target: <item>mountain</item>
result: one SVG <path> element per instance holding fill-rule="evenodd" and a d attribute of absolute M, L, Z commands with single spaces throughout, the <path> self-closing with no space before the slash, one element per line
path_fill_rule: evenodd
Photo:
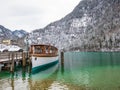
<path fill-rule="evenodd" d="M 54 22 L 49 24 L 45 28 L 36 30 L 31 33 L 30 32 L 29 38 L 32 39 L 32 43 L 45 43 L 49 44 L 49 43 L 56 46 L 60 49 L 69 50 L 91 51 L 120 51 L 120 0 L 82 0 L 74 9 L 73 11 L 60 20 Z"/>
<path fill-rule="evenodd" d="M 12 31 L 8 29 L 1 25 L 0 26 L 0 40 L 5 39 L 11 39 L 16 38 L 12 33 Z"/>
<path fill-rule="evenodd" d="M 20 38 L 24 37 L 29 33 L 23 30 L 16 30 L 12 32 L 14 36 L 18 36 L 16 37 Z"/>
<path fill-rule="evenodd" d="M 19 30 L 11 31 L 11 30 L 4 27 L 5 26 L 0 25 L 0 42 L 4 39 L 18 40 L 18 43 L 20 39 L 20 43 L 22 41 L 24 41 L 24 37 L 28 34 L 27 32 L 23 30 Z"/>

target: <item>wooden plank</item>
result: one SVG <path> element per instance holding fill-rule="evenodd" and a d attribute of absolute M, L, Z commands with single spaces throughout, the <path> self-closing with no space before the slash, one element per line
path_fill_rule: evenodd
<path fill-rule="evenodd" d="M 12 56 L 12 52 L 4 52 L 0 53 L 0 64 L 2 62 L 6 62 L 12 60 Z M 22 59 L 21 54 L 22 56 L 21 52 L 15 52 L 13 53 L 17 54 L 17 56 L 13 58 L 13 59 L 17 60 L 17 57 L 19 57 L 19 59 Z"/>

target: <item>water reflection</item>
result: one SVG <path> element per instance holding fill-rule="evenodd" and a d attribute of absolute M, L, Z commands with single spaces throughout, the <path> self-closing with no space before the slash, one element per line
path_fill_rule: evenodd
<path fill-rule="evenodd" d="M 80 53 L 76 52 L 73 52 L 69 53 L 65 53 L 65 65 L 67 65 L 66 68 L 72 68 L 70 67 L 75 68 L 85 67 L 100 66 L 104 66 L 108 65 L 112 66 L 119 65 L 120 63 L 120 59 L 119 61 L 120 55 L 120 53 L 116 53 L 108 52 L 110 53 L 106 52 L 82 52 Z"/>
<path fill-rule="evenodd" d="M 12 90 L 14 90 L 14 72 L 12 72 L 11 75 L 11 84 Z"/>
<path fill-rule="evenodd" d="M 120 75 L 119 77 L 120 71 L 120 53 L 112 53 L 103 52 L 105 53 L 99 52 L 80 52 L 82 53 L 74 52 L 70 53 L 70 52 L 65 54 L 65 71 L 67 75 L 64 75 L 64 81 L 67 81 L 67 83 L 72 83 L 72 85 L 84 86 L 86 88 L 90 89 L 94 89 L 99 90 L 97 89 L 104 90 L 113 90 L 113 88 L 118 89 L 120 86 L 120 80 L 116 80 L 119 79 L 120 79 Z M 69 78 L 69 79 L 65 77 L 66 76 L 70 77 Z"/>
<path fill-rule="evenodd" d="M 35 89 L 41 90 L 39 89 L 47 90 L 53 83 L 56 79 L 57 77 L 58 70 L 59 69 L 55 70 L 56 71 L 50 74 L 48 72 L 49 76 L 50 77 L 47 77 L 48 75 L 45 76 L 43 80 L 43 76 L 39 77 L 41 76 L 37 77 L 38 79 L 39 78 L 37 81 L 36 79 L 36 77 L 33 76 L 31 77 L 34 78 L 35 78 L 35 79 L 36 80 L 32 80 L 32 82 L 31 86 L 32 84 L 31 89 L 33 90 L 37 90 Z M 42 78 L 41 79 L 41 77 L 42 77 Z M 46 78 L 45 79 L 45 77 L 46 77 Z"/>
<path fill-rule="evenodd" d="M 109 53 L 103 52 L 105 53 L 97 52 L 68 52 L 70 53 L 65 53 L 64 58 L 64 63 L 57 64 L 54 66 L 46 70 L 35 74 L 31 74 L 31 67 L 24 67 L 20 69 L 15 69 L 18 70 L 13 73 L 10 73 L 10 75 L 4 78 L 3 79 L 4 73 L 0 78 L 0 90 L 120 90 L 120 53 Z"/>

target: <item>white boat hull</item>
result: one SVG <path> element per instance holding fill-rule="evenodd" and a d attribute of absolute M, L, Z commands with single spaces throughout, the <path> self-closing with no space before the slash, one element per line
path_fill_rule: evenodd
<path fill-rule="evenodd" d="M 52 57 L 36 57 L 32 56 L 32 73 L 34 73 L 45 69 L 50 67 L 51 66 L 52 66 L 58 62 L 58 56 Z"/>

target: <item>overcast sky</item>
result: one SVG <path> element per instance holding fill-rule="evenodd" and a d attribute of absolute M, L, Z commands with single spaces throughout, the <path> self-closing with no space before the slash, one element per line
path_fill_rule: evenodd
<path fill-rule="evenodd" d="M 14 30 L 18 30 L 23 29 L 29 31 L 36 29 L 39 29 L 44 27 L 50 23 L 60 19 L 72 11 L 81 0 L 0 0 L 0 25 L 2 25 L 9 29 Z"/>

